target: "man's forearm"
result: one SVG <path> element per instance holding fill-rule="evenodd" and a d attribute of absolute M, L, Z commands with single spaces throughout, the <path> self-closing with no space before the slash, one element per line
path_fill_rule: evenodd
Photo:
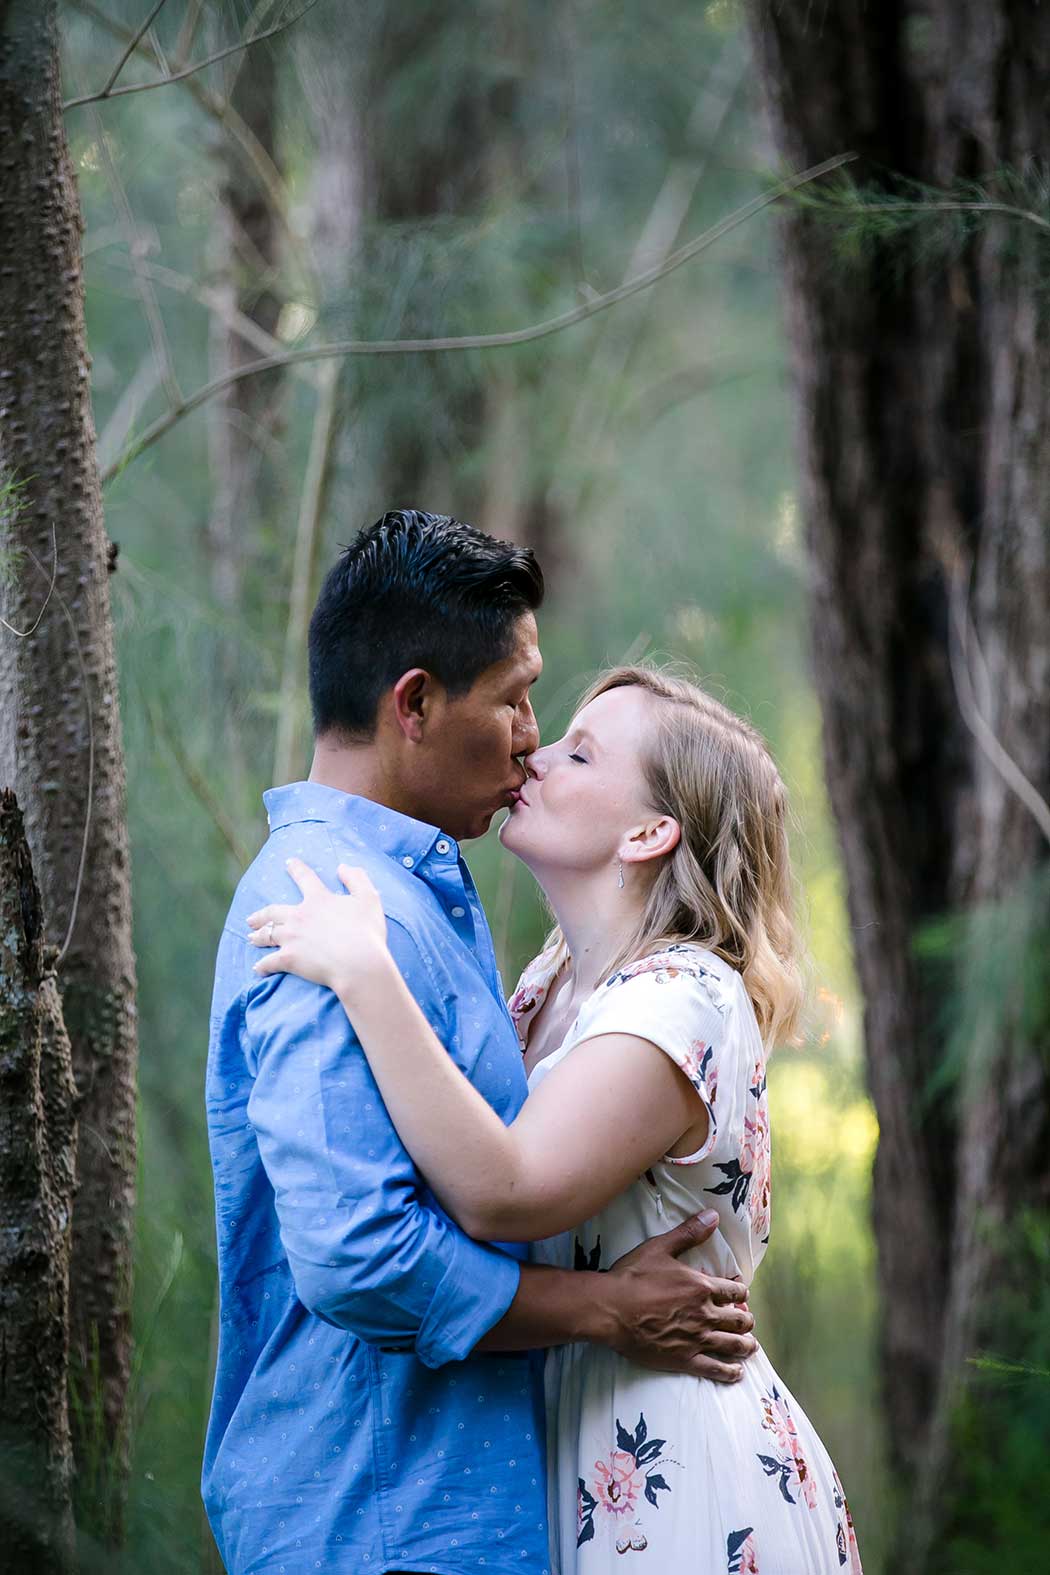
<path fill-rule="evenodd" d="M 479 1342 L 475 1349 L 479 1352 L 501 1352 L 548 1348 L 577 1341 L 610 1345 L 617 1326 L 613 1297 L 610 1293 L 608 1277 L 595 1271 L 577 1271 L 527 1264 L 522 1266 L 518 1291 L 506 1314 Z"/>

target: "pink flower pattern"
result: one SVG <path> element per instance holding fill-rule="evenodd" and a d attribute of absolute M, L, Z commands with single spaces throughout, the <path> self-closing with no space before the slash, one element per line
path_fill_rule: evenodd
<path fill-rule="evenodd" d="M 791 1495 L 795 1492 L 810 1509 L 816 1508 L 817 1496 L 816 1482 L 811 1474 L 802 1451 L 795 1424 L 786 1403 L 774 1385 L 771 1393 L 762 1397 L 763 1418 L 761 1426 L 774 1437 L 777 1454 L 773 1456 L 759 1454 L 758 1458 L 767 1476 L 778 1481 L 781 1494 L 789 1504 L 796 1504 L 799 1499 Z"/>
<path fill-rule="evenodd" d="M 746 1527 L 729 1534 L 727 1538 L 727 1575 L 759 1575 L 759 1568 L 753 1528 Z"/>
<path fill-rule="evenodd" d="M 647 1504 L 659 1508 L 658 1493 L 672 1487 L 654 1468 L 664 1463 L 664 1439 L 648 1439 L 644 1415 L 632 1435 L 616 1419 L 617 1447 L 595 1461 L 591 1472 L 578 1480 L 577 1509 L 578 1547 L 594 1539 L 598 1525 L 605 1521 L 618 1554 L 646 1550 L 649 1544 L 642 1528 Z M 750 1067 L 744 1113 L 738 1120 L 736 1145 L 722 1135 L 721 1162 L 712 1166 L 724 1179 L 704 1190 L 726 1198 L 726 1206 L 747 1223 L 753 1240 L 768 1241 L 771 1210 L 771 1147 L 765 1060 L 760 1052 Z M 761 1428 L 772 1443 L 756 1456 L 767 1478 L 776 1483 L 785 1504 L 816 1510 L 819 1484 L 810 1469 L 788 1404 L 775 1385 L 761 1397 Z M 702 981 L 716 1009 L 724 1015 L 723 982 L 715 971 L 702 965 L 691 946 L 674 946 L 629 965 L 610 977 L 602 988 L 609 989 L 643 973 L 662 986 L 684 974 Z M 710 1110 L 712 1134 L 716 1131 L 714 1111 L 719 1089 L 718 1047 L 698 1038 L 688 1045 L 679 1063 Z M 524 1044 L 530 1020 L 548 993 L 547 959 L 541 958 L 524 973 L 509 1008 Z M 835 1555 L 844 1575 L 863 1575 L 854 1524 L 838 1476 L 834 1472 Z M 745 1525 L 726 1534 L 726 1575 L 760 1575 L 759 1554 L 753 1526 Z M 734 1105 L 731 1097 L 723 1115 L 727 1119 Z"/>
<path fill-rule="evenodd" d="M 858 1545 L 851 1513 L 837 1472 L 833 1468 L 834 1502 L 838 1513 L 837 1546 L 840 1566 L 849 1566 L 849 1575 L 863 1575 Z"/>
<path fill-rule="evenodd" d="M 612 1452 L 608 1460 L 595 1461 L 595 1489 L 599 1505 L 612 1515 L 625 1515 L 631 1512 L 642 1490 L 643 1478 L 634 1456 L 626 1451 L 617 1450 Z"/>
<path fill-rule="evenodd" d="M 658 1492 L 670 1492 L 670 1485 L 655 1468 L 663 1461 L 664 1438 L 650 1438 L 644 1414 L 640 1414 L 636 1428 L 631 1433 L 616 1419 L 616 1447 L 607 1458 L 596 1460 L 590 1484 L 582 1476 L 578 1481 L 577 1510 L 577 1547 L 595 1539 L 595 1514 L 608 1516 L 623 1523 L 624 1531 L 616 1540 L 617 1552 L 644 1551 L 648 1543 L 635 1512 L 642 1496 L 654 1509 L 659 1507 Z"/>

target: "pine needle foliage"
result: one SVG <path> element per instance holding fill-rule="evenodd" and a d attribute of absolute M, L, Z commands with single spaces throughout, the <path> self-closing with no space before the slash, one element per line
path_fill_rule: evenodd
<path fill-rule="evenodd" d="M 1001 227 L 1019 252 L 1022 238 L 1034 232 L 1050 251 L 1050 166 L 1033 162 L 1023 170 L 1004 167 L 978 181 L 960 181 L 948 188 L 938 187 L 887 172 L 879 179 L 863 183 L 845 173 L 797 191 L 791 200 L 796 207 L 827 226 L 838 262 L 852 268 L 888 267 L 897 280 L 915 269 L 939 269 L 961 258 L 973 241 L 994 224 Z"/>

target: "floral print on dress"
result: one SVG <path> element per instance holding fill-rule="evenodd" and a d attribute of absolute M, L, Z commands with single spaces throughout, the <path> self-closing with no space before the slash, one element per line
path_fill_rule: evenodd
<path fill-rule="evenodd" d="M 764 1061 L 760 1056 L 755 1062 L 748 1090 L 748 1108 L 744 1116 L 742 1141 L 739 1156 L 716 1164 L 714 1168 L 722 1172 L 724 1179 L 717 1185 L 704 1189 L 714 1195 L 729 1196 L 733 1210 L 738 1213 L 747 1207 L 753 1232 L 763 1244 L 768 1242 L 770 1230 L 771 1198 L 771 1151 L 767 1086 Z"/>
<path fill-rule="evenodd" d="M 643 1499 L 655 1508 L 659 1507 L 658 1492 L 671 1492 L 670 1485 L 655 1468 L 663 1462 L 664 1438 L 649 1438 L 644 1414 L 640 1414 L 636 1428 L 630 1433 L 616 1417 L 616 1447 L 606 1458 L 595 1461 L 594 1474 L 589 1485 L 582 1476 L 578 1481 L 577 1548 L 595 1537 L 595 1516 L 628 1522 L 616 1538 L 616 1552 L 644 1551 L 648 1544 L 635 1512 Z"/>
<path fill-rule="evenodd" d="M 836 1539 L 839 1564 L 843 1566 L 849 1565 L 850 1575 L 863 1575 L 858 1545 L 851 1513 L 837 1471 L 833 1468 L 834 1502 L 838 1517 L 837 1535 Z"/>
<path fill-rule="evenodd" d="M 715 971 L 705 966 L 697 960 L 694 947 L 685 943 L 676 943 L 658 952 L 628 964 L 605 980 L 602 989 L 612 988 L 640 975 L 650 974 L 655 976 L 654 982 L 661 985 L 683 974 L 702 983 L 712 1004 L 724 1017 L 726 1005 L 722 992 L 722 983 Z"/>
<path fill-rule="evenodd" d="M 786 1403 L 774 1384 L 771 1393 L 762 1396 L 763 1418 L 762 1425 L 774 1438 L 777 1452 L 775 1456 L 761 1454 L 757 1456 L 767 1477 L 777 1479 L 781 1494 L 788 1504 L 795 1505 L 800 1497 L 810 1509 L 816 1508 L 817 1496 L 816 1481 L 810 1473 L 802 1451 L 795 1424 Z"/>
<path fill-rule="evenodd" d="M 523 972 L 515 992 L 508 1003 L 508 1011 L 518 1034 L 519 1042 L 524 1052 L 529 1022 L 544 1002 L 549 990 L 551 979 L 545 977 L 545 955 L 541 954 Z"/>
<path fill-rule="evenodd" d="M 759 1575 L 759 1566 L 752 1527 L 746 1527 L 728 1534 L 726 1547 L 727 1559 L 727 1575 Z"/>

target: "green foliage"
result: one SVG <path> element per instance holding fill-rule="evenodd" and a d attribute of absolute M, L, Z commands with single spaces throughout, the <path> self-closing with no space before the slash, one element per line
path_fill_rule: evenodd
<path fill-rule="evenodd" d="M 995 1286 L 994 1335 L 999 1354 L 981 1353 L 973 1357 L 974 1378 L 961 1398 L 955 1418 L 956 1458 L 962 1464 L 948 1487 L 951 1533 L 944 1551 L 945 1565 L 956 1575 L 996 1575 L 1004 1569 L 1038 1562 L 1050 1543 L 1050 1497 L 1047 1493 L 1046 1417 L 1050 1371 L 1050 1223 L 1045 1215 L 1027 1211 L 1006 1226 L 1006 1256 L 1010 1266 L 1010 1282 Z"/>
<path fill-rule="evenodd" d="M 1022 171 L 1004 167 L 978 181 L 959 181 L 950 188 L 941 188 L 888 173 L 880 180 L 860 183 L 847 172 L 799 190 L 790 200 L 797 208 L 827 227 L 838 263 L 852 269 L 887 268 L 894 279 L 914 269 L 940 270 L 963 255 L 972 242 L 993 224 L 1009 236 L 1015 252 L 1020 246 L 1019 230 L 1026 240 L 1035 237 L 1041 245 L 1050 244 L 1050 175 L 1045 167 L 1033 163 Z"/>
<path fill-rule="evenodd" d="M 320 561 L 388 506 L 419 503 L 540 544 L 552 591 L 540 625 L 547 667 L 536 700 L 545 735 L 555 736 L 596 667 L 644 652 L 684 659 L 771 738 L 794 798 L 796 853 L 819 998 L 809 1045 L 774 1062 L 775 1229 L 757 1291 L 764 1339 L 825 1436 L 847 1484 L 871 1575 L 887 1496 L 874 1371 L 874 1284 L 867 1198 L 874 1126 L 861 1084 L 856 997 L 835 843 L 821 781 L 819 724 L 805 653 L 806 566 L 795 499 L 772 224 L 763 215 L 652 290 L 562 335 L 509 352 L 351 361 L 344 375 L 350 432 L 337 451 Z M 280 335 L 306 345 L 349 331 L 360 338 L 492 331 L 536 322 L 624 279 L 639 247 L 681 244 L 763 189 L 746 62 L 732 4 L 653 6 L 591 0 L 558 13 L 537 2 L 409 8 L 368 0 L 358 8 L 322 4 L 294 40 L 277 40 L 281 150 L 295 227 L 305 237 L 334 62 L 357 85 L 382 37 L 389 54 L 370 80 L 365 130 L 374 198 L 344 269 L 311 280 L 287 247 L 275 283 L 285 303 Z M 210 1569 L 198 1487 L 216 1317 L 212 1193 L 201 1106 L 213 951 L 239 870 L 266 835 L 259 795 L 270 783 L 295 525 L 315 406 L 315 390 L 298 378 L 284 383 L 271 482 L 239 529 L 240 592 L 234 613 L 218 597 L 207 527 L 213 500 L 206 408 L 179 424 L 107 487 L 107 528 L 122 550 L 111 585 L 118 628 L 131 826 L 141 1048 L 141 1172 L 135 1319 L 138 1346 L 127 1569 L 171 1575 Z M 145 259 L 196 287 L 209 281 L 215 242 L 218 133 L 185 91 L 174 86 L 99 107 Z M 110 456 L 165 409 L 156 388 L 127 416 L 126 395 L 153 352 L 91 117 L 74 111 L 69 128 L 86 216 L 87 307 L 96 422 Z M 488 836 L 469 850 L 510 986 L 548 927 L 533 881 Z M 189 392 L 209 379 L 209 315 L 190 289 L 154 282 L 179 383 Z M 116 43 L 68 12 L 65 31 L 74 92 L 106 78 Z M 688 129 L 727 47 L 737 49 L 739 77 L 712 147 Z M 165 50 L 175 48 L 180 8 L 167 7 L 156 23 Z M 208 6 L 227 38 L 252 7 Z M 673 199 L 683 205 L 672 235 L 660 230 Z M 138 22 L 140 6 L 108 9 Z M 204 78 L 217 93 L 228 67 Z"/>

